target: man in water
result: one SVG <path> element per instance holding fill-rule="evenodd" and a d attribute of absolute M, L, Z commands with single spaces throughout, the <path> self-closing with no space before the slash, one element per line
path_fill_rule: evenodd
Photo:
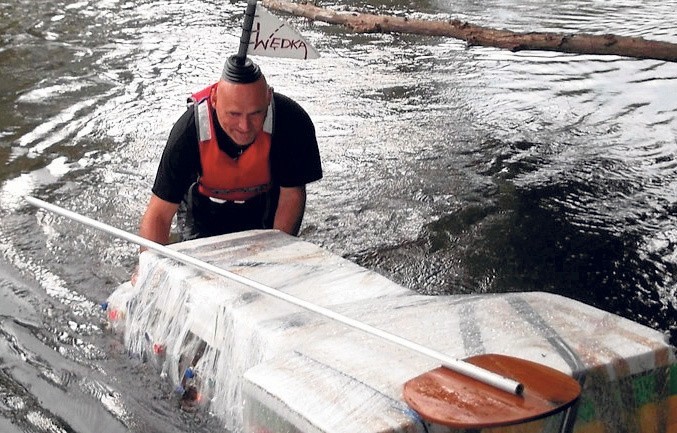
<path fill-rule="evenodd" d="M 226 62 L 221 78 L 218 82 L 191 96 L 189 108 L 174 125 L 160 161 L 148 206 L 141 220 L 140 235 L 161 244 L 169 244 L 171 223 L 177 212 L 181 241 L 252 229 L 278 229 L 292 235 L 298 234 L 304 213 L 306 200 L 306 184 L 321 179 L 322 170 L 314 126 L 308 114 L 293 100 L 272 90 L 257 65 L 247 58 L 240 59 L 232 55 Z"/>

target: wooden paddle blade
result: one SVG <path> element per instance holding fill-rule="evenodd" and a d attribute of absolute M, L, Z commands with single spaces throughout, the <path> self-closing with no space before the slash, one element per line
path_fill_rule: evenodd
<path fill-rule="evenodd" d="M 517 381 L 524 385 L 524 391 L 520 396 L 496 388 L 444 367 L 437 368 L 412 379 L 405 383 L 403 393 L 405 401 L 426 421 L 455 428 L 471 428 L 475 429 L 515 424 L 532 420 L 562 411 L 573 404 L 582 392 L 579 383 L 564 373 L 537 363 L 508 356 L 493 354 L 484 354 L 463 360 Z"/>

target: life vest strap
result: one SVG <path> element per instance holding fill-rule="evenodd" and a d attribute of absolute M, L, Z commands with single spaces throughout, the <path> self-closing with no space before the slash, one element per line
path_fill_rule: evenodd
<path fill-rule="evenodd" d="M 255 196 L 269 191 L 272 187 L 272 183 L 269 183 L 247 187 L 228 189 L 222 189 L 210 188 L 199 182 L 200 192 L 208 196 L 223 200 L 236 202 L 241 200 L 222 199 L 221 197 L 226 197 L 238 194 L 248 194 Z"/>

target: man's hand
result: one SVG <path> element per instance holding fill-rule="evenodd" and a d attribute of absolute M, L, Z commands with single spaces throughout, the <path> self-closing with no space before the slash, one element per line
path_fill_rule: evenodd
<path fill-rule="evenodd" d="M 178 204 L 171 203 L 161 199 L 155 195 L 152 194 L 146 210 L 141 220 L 139 232 L 140 236 L 157 243 L 164 245 L 169 243 L 169 237 L 172 220 L 178 209 Z M 135 287 L 137 280 L 139 267 L 137 265 L 132 273 L 130 280 L 131 284 Z M 141 252 L 146 249 L 141 246 L 140 250 Z"/>
<path fill-rule="evenodd" d="M 131 276 L 130 281 L 132 286 L 136 286 L 136 283 L 138 279 L 138 271 L 139 269 L 138 264 L 134 269 Z"/>

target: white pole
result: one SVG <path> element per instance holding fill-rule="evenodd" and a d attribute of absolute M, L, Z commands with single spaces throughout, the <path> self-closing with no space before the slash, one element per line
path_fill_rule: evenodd
<path fill-rule="evenodd" d="M 30 196 L 24 198 L 32 205 L 66 217 L 157 252 L 164 256 L 241 283 L 274 297 L 329 318 L 348 326 L 376 336 L 395 344 L 427 356 L 441 362 L 444 367 L 510 393 L 518 395 L 522 394 L 524 388 L 521 383 L 474 365 L 448 356 L 440 352 L 342 315 L 320 306 L 311 303 L 223 269 L 157 243 L 57 206 Z"/>

